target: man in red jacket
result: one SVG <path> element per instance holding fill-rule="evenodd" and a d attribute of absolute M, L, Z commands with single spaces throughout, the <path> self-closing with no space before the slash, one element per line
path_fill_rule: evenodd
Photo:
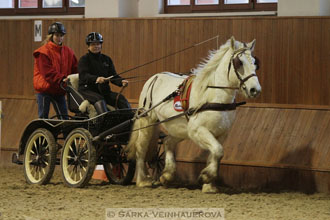
<path fill-rule="evenodd" d="M 63 45 L 63 40 L 66 33 L 64 25 L 60 22 L 56 22 L 51 24 L 48 30 L 48 35 L 44 41 L 44 45 L 34 51 L 33 55 L 35 60 L 34 63 L 34 70 L 33 83 L 37 98 L 39 118 L 48 118 L 50 106 L 51 102 L 57 114 L 60 119 L 68 119 L 68 112 L 65 97 L 65 91 L 60 86 L 61 82 L 66 81 L 69 74 L 77 73 L 77 60 L 72 49 Z"/>

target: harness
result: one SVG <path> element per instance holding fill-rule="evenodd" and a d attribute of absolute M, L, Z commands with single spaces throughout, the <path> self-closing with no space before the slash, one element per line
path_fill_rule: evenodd
<path fill-rule="evenodd" d="M 154 106 L 152 108 L 152 91 L 155 83 L 158 77 L 155 77 L 149 86 L 148 90 L 151 89 L 150 96 L 150 102 L 149 109 L 145 111 L 141 112 L 141 114 L 136 116 L 138 118 L 146 116 L 148 112 L 155 108 L 161 104 L 173 98 L 178 95 L 180 95 L 180 99 L 182 103 L 183 113 L 174 116 L 157 123 L 158 124 L 174 119 L 181 116 L 185 115 L 186 119 L 189 120 L 189 116 L 204 111 L 230 111 L 235 110 L 237 106 L 246 104 L 246 102 L 232 103 L 206 103 L 198 108 L 189 108 L 189 103 L 190 89 L 192 85 L 195 75 L 191 75 L 182 82 L 176 90 Z M 239 49 L 234 52 L 231 57 L 228 67 L 228 78 L 232 66 L 236 75 L 240 83 L 239 87 L 219 86 L 207 86 L 207 88 L 226 89 L 238 89 L 243 88 L 245 91 L 246 87 L 245 82 L 252 77 L 257 75 L 253 73 L 244 78 L 242 78 L 238 71 L 239 68 L 242 64 L 239 58 L 245 51 L 249 49 L 244 45 L 245 47 Z M 146 99 L 145 97 L 143 108 L 145 107 L 146 103 Z"/>
<path fill-rule="evenodd" d="M 245 48 L 241 48 L 234 52 L 232 56 L 231 57 L 228 68 L 228 79 L 231 67 L 233 66 L 234 71 L 240 83 L 239 87 L 218 86 L 208 86 L 208 88 L 225 89 L 237 89 L 243 88 L 245 91 L 246 87 L 245 82 L 252 77 L 257 76 L 255 73 L 251 74 L 246 77 L 242 79 L 242 78 L 238 71 L 239 68 L 242 64 L 239 58 L 239 56 L 243 54 L 243 53 L 250 48 L 244 47 Z"/>
<path fill-rule="evenodd" d="M 187 121 L 189 120 L 189 116 L 190 116 L 197 113 L 205 111 L 231 111 L 236 109 L 236 107 L 247 103 L 245 102 L 235 103 L 237 102 L 227 104 L 221 103 L 206 103 L 201 106 L 202 107 L 196 108 L 189 108 L 189 101 L 192 84 L 194 79 L 195 79 L 196 75 L 191 75 L 182 82 L 179 86 L 177 90 L 178 96 L 180 99 L 183 113 L 179 116 L 183 115 L 186 117 Z"/>
<path fill-rule="evenodd" d="M 190 75 L 189 77 L 185 79 L 179 87 L 178 89 L 179 97 L 179 101 L 181 101 L 181 106 L 183 111 L 187 111 L 189 107 L 189 100 L 192 84 L 193 80 L 195 79 L 196 75 Z"/>
<path fill-rule="evenodd" d="M 152 93 L 153 89 L 158 77 L 155 77 L 149 85 L 148 90 L 151 90 L 149 94 L 150 98 L 149 109 L 147 110 L 143 110 L 146 104 L 147 96 L 145 98 L 143 104 L 143 108 L 139 109 L 137 113 L 133 118 L 128 121 L 124 122 L 124 124 L 133 122 L 135 120 L 147 116 L 147 114 L 155 108 L 163 103 L 168 101 L 179 95 L 182 102 L 182 106 L 184 110 L 182 113 L 173 116 L 166 119 L 149 125 L 144 127 L 135 129 L 129 132 L 125 132 L 117 134 L 112 134 L 109 136 L 110 131 L 104 132 L 104 134 L 97 136 L 94 140 L 106 137 L 106 136 L 110 138 L 114 136 L 118 136 L 150 127 L 158 125 L 165 122 L 173 120 L 182 116 L 185 116 L 188 121 L 190 116 L 205 111 L 230 111 L 235 110 L 238 106 L 246 104 L 245 101 L 237 103 L 206 103 L 198 108 L 189 108 L 189 101 L 190 89 L 194 79 L 196 75 L 191 75 L 180 84 L 178 88 L 158 103 L 152 107 Z M 217 86 L 207 86 L 207 88 L 226 89 L 234 89 L 236 90 L 241 88 L 246 89 L 245 82 L 252 77 L 257 76 L 254 73 L 244 78 L 242 78 L 238 71 L 239 68 L 242 64 L 238 56 L 242 54 L 250 48 L 246 47 L 239 49 L 232 54 L 228 68 L 228 79 L 232 65 L 235 73 L 240 83 L 239 87 Z"/>

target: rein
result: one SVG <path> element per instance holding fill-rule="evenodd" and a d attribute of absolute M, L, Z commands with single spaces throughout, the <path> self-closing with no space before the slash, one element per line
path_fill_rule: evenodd
<path fill-rule="evenodd" d="M 186 48 L 177 51 L 162 57 L 156 59 L 143 64 L 130 69 L 124 71 L 119 73 L 118 75 L 121 75 L 133 70 L 137 69 L 144 66 L 148 65 L 152 63 L 163 59 L 174 55 L 182 52 L 187 50 L 198 46 L 214 39 L 217 39 L 217 46 L 218 48 L 218 43 L 219 35 L 213 37 L 203 41 L 195 44 Z"/>
<path fill-rule="evenodd" d="M 97 141 L 104 138 L 106 139 L 110 139 L 113 137 L 130 134 L 133 132 L 137 131 L 158 125 L 178 118 L 182 116 L 190 116 L 196 113 L 202 112 L 205 111 L 230 111 L 235 110 L 237 106 L 238 106 L 246 104 L 245 100 L 244 102 L 234 103 L 229 104 L 215 103 L 205 103 L 201 108 L 197 109 L 191 108 L 184 112 L 173 116 L 163 120 L 146 126 L 131 130 L 132 131 L 123 132 L 116 134 L 107 134 L 111 132 L 108 131 L 104 132 L 94 138 L 93 141 Z M 114 130 L 122 125 L 125 126 L 130 123 L 142 117 L 146 116 L 147 113 L 156 107 L 160 104 L 164 102 L 164 100 L 169 100 L 172 96 L 176 95 L 176 91 L 175 91 L 151 109 L 148 110 L 143 112 L 139 115 L 137 115 L 133 118 L 118 125 L 113 128 Z"/>

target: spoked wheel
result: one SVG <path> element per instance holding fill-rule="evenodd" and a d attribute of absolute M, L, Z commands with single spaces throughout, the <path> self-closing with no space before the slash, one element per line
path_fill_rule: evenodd
<path fill-rule="evenodd" d="M 114 184 L 125 185 L 131 183 L 135 173 L 135 163 L 136 162 L 127 160 L 127 156 L 123 149 L 124 147 L 121 145 L 114 145 L 113 147 L 112 145 L 109 153 L 110 159 L 111 162 L 104 162 L 103 164 L 105 173 L 110 183 Z"/>
<path fill-rule="evenodd" d="M 66 185 L 70 187 L 75 187 L 79 188 L 84 187 L 88 183 L 92 176 L 96 165 L 96 152 L 95 148 L 92 144 L 92 136 L 88 130 L 81 128 L 77 128 L 72 131 L 67 137 L 62 150 L 61 160 L 62 176 Z"/>
<path fill-rule="evenodd" d="M 165 166 L 165 157 L 164 146 L 161 144 L 163 143 L 159 143 L 157 147 L 157 151 L 153 157 L 152 156 L 151 160 L 146 163 L 147 167 L 150 177 L 152 177 L 153 180 L 158 181 L 160 177 Z"/>
<path fill-rule="evenodd" d="M 47 184 L 50 180 L 53 174 L 55 168 L 56 162 L 56 157 L 57 151 L 55 139 L 51 132 L 43 128 L 39 128 L 32 133 L 29 138 L 25 147 L 23 166 L 24 164 L 24 175 L 28 183 L 33 184 L 38 184 L 42 185 Z"/>

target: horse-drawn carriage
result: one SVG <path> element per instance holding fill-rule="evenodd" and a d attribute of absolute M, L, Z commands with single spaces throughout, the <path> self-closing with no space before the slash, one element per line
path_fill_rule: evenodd
<path fill-rule="evenodd" d="M 65 89 L 67 93 L 68 108 L 75 116 L 69 116 L 69 120 L 62 120 L 60 116 L 55 116 L 51 119 L 38 119 L 31 121 L 25 129 L 20 140 L 18 154 L 14 154 L 12 160 L 14 163 L 23 164 L 25 177 L 28 183 L 33 184 L 47 184 L 50 180 L 53 174 L 56 164 L 61 165 L 62 176 L 65 184 L 71 187 L 84 187 L 92 177 L 96 165 L 103 165 L 105 173 L 110 183 L 123 185 L 128 184 L 132 181 L 135 171 L 135 162 L 127 159 L 124 148 L 128 142 L 130 136 L 133 119 L 136 109 L 116 109 L 96 116 L 93 105 L 82 103 L 86 101 L 77 91 L 77 85 L 78 75 L 70 75 L 70 81 Z M 159 173 L 162 166 L 162 155 L 158 154 L 157 158 L 153 158 L 149 163 L 153 169 L 152 172 Z M 161 146 L 162 136 L 160 136 L 159 149 Z"/>
<path fill-rule="evenodd" d="M 143 86 L 139 100 L 139 114 L 135 114 L 134 110 L 117 110 L 94 117 L 82 116 L 86 119 L 72 118 L 75 120 L 36 120 L 31 122 L 26 129 L 20 142 L 19 155 L 24 155 L 25 176 L 28 182 L 44 184 L 48 182 L 52 175 L 57 160 L 56 155 L 62 148 L 60 162 L 65 183 L 73 187 L 82 187 L 88 182 L 92 175 L 96 164 L 103 164 L 110 182 L 125 184 L 131 181 L 134 175 L 135 164 L 127 158 L 136 159 L 136 185 L 142 187 L 154 186 L 154 181 L 146 171 L 150 169 L 145 165 L 154 168 L 160 184 L 167 185 L 174 180 L 176 175 L 175 146 L 184 139 L 190 139 L 202 148 L 209 151 L 206 167 L 202 170 L 199 179 L 203 184 L 202 191 L 208 193 L 217 192 L 216 179 L 218 175 L 220 161 L 224 154 L 222 145 L 234 120 L 236 107 L 244 103 L 236 103 L 236 96 L 239 92 L 247 98 L 256 98 L 261 91 L 261 87 L 256 72 L 258 68 L 258 60 L 253 54 L 255 39 L 249 43 L 244 43 L 237 41 L 232 37 L 217 50 L 212 52 L 207 60 L 195 69 L 191 77 L 165 72 L 153 75 Z M 163 153 L 150 149 L 156 149 L 154 143 L 158 133 L 155 128 L 160 122 L 167 136 L 164 142 L 164 154 L 166 158 L 165 165 L 163 159 Z M 76 111 L 70 108 L 70 102 L 79 104 L 84 100 L 72 90 L 67 93 L 73 96 L 68 98 L 70 111 Z M 177 99 L 186 103 L 181 109 L 175 108 L 177 95 L 181 96 Z M 128 144 L 127 156 L 123 150 L 123 145 Z M 63 147 L 58 141 L 64 140 Z M 15 156 L 13 161 L 20 161 Z M 193 79 L 189 84 L 188 79 Z M 81 109 L 76 112 L 81 114 Z M 150 161 L 154 162 L 150 166 Z"/>

